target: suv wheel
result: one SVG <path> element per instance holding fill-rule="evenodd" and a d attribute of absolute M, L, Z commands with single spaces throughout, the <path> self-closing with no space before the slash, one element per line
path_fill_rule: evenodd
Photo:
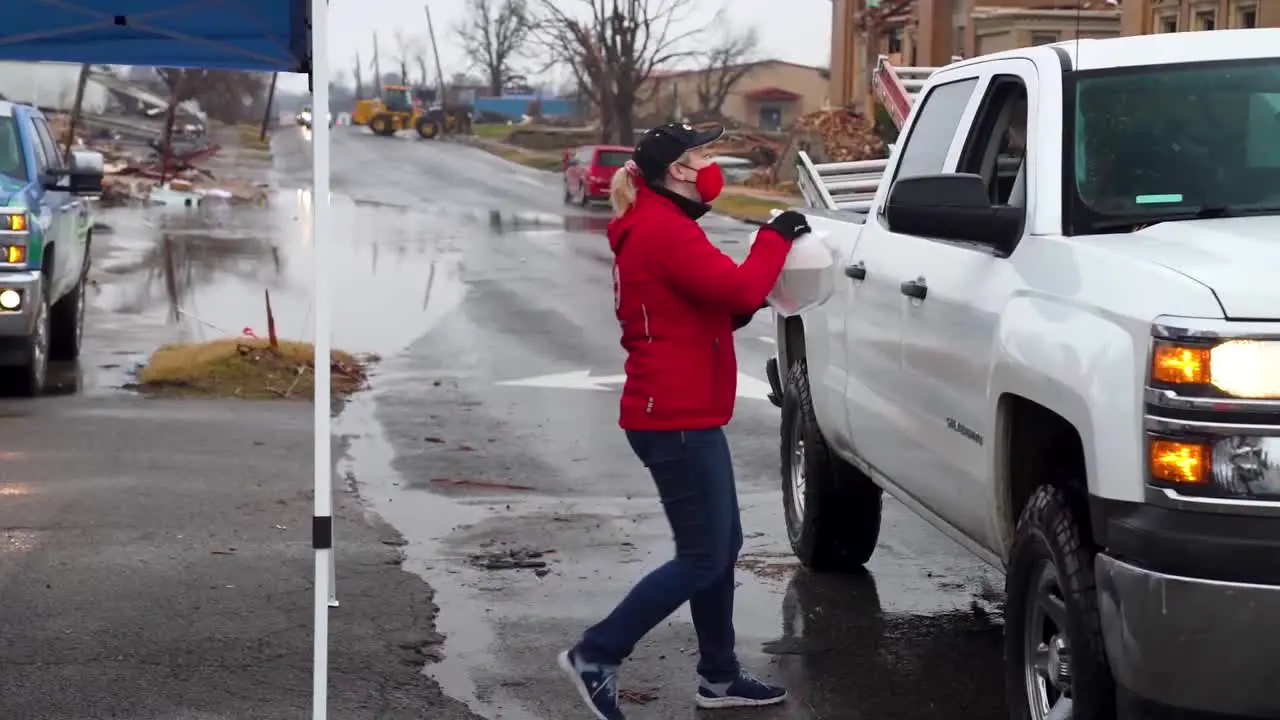
<path fill-rule="evenodd" d="M 1082 516 L 1062 488 L 1044 484 L 1034 493 L 1019 518 L 1006 576 L 1005 675 L 1011 717 L 1015 720 L 1112 720 L 1115 716 L 1115 686 L 1104 652 L 1094 573 L 1094 554 L 1082 525 Z"/>
<path fill-rule="evenodd" d="M 805 360 L 792 365 L 786 379 L 782 410 L 781 443 L 781 468 L 784 509 L 789 539 L 794 552 L 803 564 L 817 571 L 851 572 L 861 568 L 874 552 L 880 530 L 883 502 L 882 491 L 870 478 L 831 453 L 818 427 L 813 410 Z"/>

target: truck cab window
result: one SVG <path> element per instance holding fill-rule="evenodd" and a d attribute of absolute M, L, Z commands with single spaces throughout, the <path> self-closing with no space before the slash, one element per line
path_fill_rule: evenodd
<path fill-rule="evenodd" d="M 893 179 L 942 173 L 945 161 L 963 114 L 977 84 L 977 79 L 973 78 L 936 86 L 921 101 L 921 105 L 902 150 L 901 158 Z"/>
<path fill-rule="evenodd" d="M 10 178 L 25 181 L 26 173 L 22 147 L 17 134 L 17 128 L 14 118 L 10 117 L 0 117 L 0 174 Z"/>
<path fill-rule="evenodd" d="M 961 156 L 957 171 L 980 175 L 986 182 L 992 205 L 1025 206 L 1026 182 L 1022 168 L 1026 150 L 1027 122 L 1027 88 L 1017 76 L 1001 76 L 993 79 Z"/>
<path fill-rule="evenodd" d="M 49 158 L 40 139 L 34 123 L 29 118 L 24 121 L 24 132 L 27 133 L 32 140 L 32 146 L 35 157 L 36 167 L 36 171 L 38 174 L 46 172 L 51 167 Z"/>
<path fill-rule="evenodd" d="M 43 148 L 50 167 L 58 170 L 64 166 L 63 159 L 46 120 L 42 118 L 35 121 L 35 126 L 39 139 L 39 145 Z"/>

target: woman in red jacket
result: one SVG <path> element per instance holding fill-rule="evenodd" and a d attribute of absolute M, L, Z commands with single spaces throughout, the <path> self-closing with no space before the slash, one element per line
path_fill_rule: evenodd
<path fill-rule="evenodd" d="M 714 246 L 697 223 L 723 188 L 723 177 L 705 149 L 724 129 L 702 130 L 674 123 L 648 131 L 636 146 L 631 161 L 612 178 L 611 199 L 616 214 L 607 231 L 614 256 L 614 300 L 627 356 L 619 422 L 633 449 L 651 473 L 675 538 L 675 557 L 643 578 L 606 619 L 586 631 L 578 644 L 560 655 L 559 662 L 597 719 L 619 720 L 616 670 L 642 637 L 688 601 L 699 643 L 697 706 L 706 709 L 773 705 L 785 700 L 787 691 L 751 676 L 740 667 L 734 649 L 734 568 L 743 539 L 731 457 L 723 429 L 733 414 L 737 375 L 733 331 L 749 322 L 777 280 L 792 241 L 809 230 L 803 214 L 785 211 L 760 231 L 746 259 L 740 266 Z"/>

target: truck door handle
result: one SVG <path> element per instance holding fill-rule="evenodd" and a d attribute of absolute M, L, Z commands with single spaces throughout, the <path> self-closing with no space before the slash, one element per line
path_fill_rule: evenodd
<path fill-rule="evenodd" d="M 867 272 L 865 265 L 862 261 L 860 261 L 854 264 L 846 266 L 844 270 L 845 275 L 850 278 L 856 280 L 865 280 Z"/>
<path fill-rule="evenodd" d="M 900 286 L 900 291 L 903 295 L 920 300 L 924 300 L 927 295 L 927 285 L 924 278 L 921 277 L 917 279 L 903 282 Z"/>

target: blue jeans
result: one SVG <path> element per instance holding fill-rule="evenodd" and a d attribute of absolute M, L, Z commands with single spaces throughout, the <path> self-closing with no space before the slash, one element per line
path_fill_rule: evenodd
<path fill-rule="evenodd" d="M 692 431 L 627 431 L 628 441 L 653 477 L 675 538 L 675 557 L 643 578 L 607 618 L 585 632 L 577 652 L 584 661 L 606 665 L 619 665 L 645 635 L 688 601 L 701 652 L 697 672 L 711 682 L 729 682 L 738 676 L 739 666 L 735 651 L 734 608 L 734 570 L 743 540 L 731 455 L 722 428 Z"/>

